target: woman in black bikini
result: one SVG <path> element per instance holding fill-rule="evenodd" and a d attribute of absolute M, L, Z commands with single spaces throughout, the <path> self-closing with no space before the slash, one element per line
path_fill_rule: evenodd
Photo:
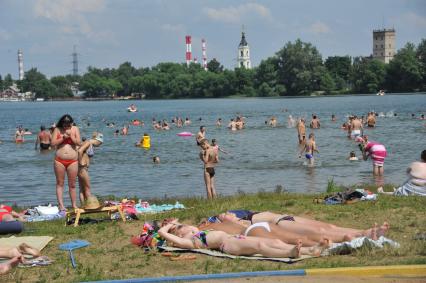
<path fill-rule="evenodd" d="M 218 153 L 215 149 L 211 147 L 206 139 L 201 139 L 200 144 L 202 150 L 200 153 L 200 158 L 204 164 L 204 177 L 208 199 L 212 199 L 216 197 L 216 193 L 214 181 L 215 171 L 215 165 L 219 162 Z"/>

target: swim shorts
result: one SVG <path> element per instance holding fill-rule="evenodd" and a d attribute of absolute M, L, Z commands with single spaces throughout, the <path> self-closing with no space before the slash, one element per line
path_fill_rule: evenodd
<path fill-rule="evenodd" d="M 313 157 L 313 155 L 311 154 L 305 154 L 305 157 L 308 159 L 312 159 Z"/>

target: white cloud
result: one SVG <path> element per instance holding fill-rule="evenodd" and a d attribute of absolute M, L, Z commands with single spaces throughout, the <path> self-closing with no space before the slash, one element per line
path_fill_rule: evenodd
<path fill-rule="evenodd" d="M 185 28 L 183 25 L 179 24 L 175 25 L 169 24 L 163 24 L 162 26 L 161 24 L 161 29 L 165 31 L 174 32 L 182 32 L 186 29 Z"/>
<path fill-rule="evenodd" d="M 262 5 L 255 3 L 249 3 L 241 5 L 235 7 L 231 6 L 226 8 L 219 9 L 209 8 L 204 8 L 204 13 L 211 19 L 217 21 L 228 23 L 236 23 L 240 22 L 242 18 L 248 15 L 253 14 L 259 16 L 263 18 L 270 18 L 271 16 L 269 9 Z"/>
<path fill-rule="evenodd" d="M 402 20 L 402 21 L 406 22 L 410 25 L 415 26 L 413 27 L 425 29 L 426 27 L 426 17 L 424 17 L 420 16 L 413 12 L 410 12 L 406 13 L 401 16 Z"/>
<path fill-rule="evenodd" d="M 82 13 L 90 13 L 97 12 L 104 8 L 104 0 L 57 0 L 53 1 L 47 0 L 37 0 L 34 7 L 34 11 L 35 15 L 39 17 L 43 17 L 53 21 L 61 23 L 69 21 L 74 19 L 78 15 Z"/>
<path fill-rule="evenodd" d="M 312 33 L 317 34 L 323 34 L 330 33 L 331 31 L 330 27 L 324 23 L 319 21 L 314 23 L 307 29 Z"/>
<path fill-rule="evenodd" d="M 5 41 L 10 39 L 11 37 L 9 33 L 5 30 L 1 28 L 0 29 L 0 40 Z"/>
<path fill-rule="evenodd" d="M 103 38 L 105 33 L 106 32 L 95 32 L 87 19 L 87 14 L 99 13 L 105 6 L 104 0 L 57 0 L 53 1 L 45 0 L 36 0 L 33 11 L 36 17 L 44 18 L 51 21 L 59 24 L 59 30 L 64 33 L 76 35 L 81 34 L 89 38 Z"/>

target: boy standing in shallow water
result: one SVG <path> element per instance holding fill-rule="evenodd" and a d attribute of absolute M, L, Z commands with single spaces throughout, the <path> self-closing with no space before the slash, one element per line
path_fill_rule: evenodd
<path fill-rule="evenodd" d="M 299 158 L 301 158 L 302 153 L 305 152 L 305 156 L 308 160 L 308 165 L 313 166 L 314 164 L 314 155 L 313 157 L 314 152 L 320 153 L 319 152 L 318 150 L 317 150 L 314 133 L 309 134 L 309 138 L 305 144 L 299 155 Z"/>

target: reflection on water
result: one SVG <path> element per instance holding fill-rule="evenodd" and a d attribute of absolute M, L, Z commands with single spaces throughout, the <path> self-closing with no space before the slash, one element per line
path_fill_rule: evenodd
<path fill-rule="evenodd" d="M 55 177 L 53 173 L 53 152 L 40 153 L 34 150 L 35 135 L 29 136 L 24 144 L 15 144 L 12 140 L 16 126 L 21 124 L 36 134 L 41 124 L 50 125 L 65 113 L 71 114 L 79 125 L 83 136 L 89 136 L 94 131 L 103 131 L 105 141 L 101 148 L 95 148 L 95 155 L 91 163 L 90 174 L 94 193 L 101 195 L 137 196 L 143 198 L 170 196 L 204 196 L 205 190 L 202 175 L 202 166 L 194 138 L 177 137 L 177 133 L 184 131 L 197 132 L 200 125 L 207 125 L 207 139 L 216 138 L 220 146 L 230 154 L 220 154 L 220 162 L 216 171 L 217 192 L 221 194 L 233 194 L 239 191 L 252 192 L 261 189 L 273 191 L 278 184 L 290 191 L 301 192 L 317 192 L 325 190 L 328 179 L 333 178 L 336 183 L 350 184 L 376 181 L 372 174 L 372 166 L 370 161 L 349 162 L 346 158 L 353 149 L 360 156 L 359 149 L 354 142 L 346 138 L 346 132 L 340 129 L 346 115 L 354 113 L 360 115 L 372 110 L 383 112 L 383 117 L 378 118 L 377 128 L 364 130 L 371 139 L 383 143 L 389 152 L 385 164 L 385 182 L 399 184 L 405 180 L 405 169 L 414 160 L 418 159 L 426 136 L 425 121 L 411 119 L 411 113 L 419 114 L 426 109 L 426 98 L 421 95 L 386 95 L 388 96 L 273 99 L 166 100 L 160 101 L 135 101 L 140 113 L 127 113 L 128 102 L 109 101 L 97 102 L 0 103 L 0 140 L 4 141 L 0 146 L 0 201 L 16 201 L 20 203 L 34 203 L 55 202 Z M 304 158 L 300 159 L 296 129 L 287 127 L 288 116 L 310 118 L 313 112 L 320 117 L 322 128 L 314 131 L 320 155 L 315 155 L 315 167 L 304 166 Z M 173 128 L 169 131 L 157 132 L 150 127 L 152 118 L 171 120 L 173 116 L 190 117 L 193 122 L 191 126 L 180 129 Z M 215 121 L 221 116 L 224 125 L 238 113 L 247 117 L 247 128 L 238 132 L 230 132 L 225 127 L 215 128 Z M 145 127 L 130 126 L 129 137 L 114 136 L 114 131 L 134 118 L 145 121 Z M 151 149 L 147 151 L 134 146 L 145 131 L 151 135 Z M 273 115 L 277 117 L 278 125 L 275 129 L 265 126 L 263 122 Z M 153 166 L 152 156 L 160 156 L 161 164 Z M 115 122 L 117 128 L 106 127 L 106 122 Z M 336 114 L 337 122 L 331 122 L 331 114 Z"/>

